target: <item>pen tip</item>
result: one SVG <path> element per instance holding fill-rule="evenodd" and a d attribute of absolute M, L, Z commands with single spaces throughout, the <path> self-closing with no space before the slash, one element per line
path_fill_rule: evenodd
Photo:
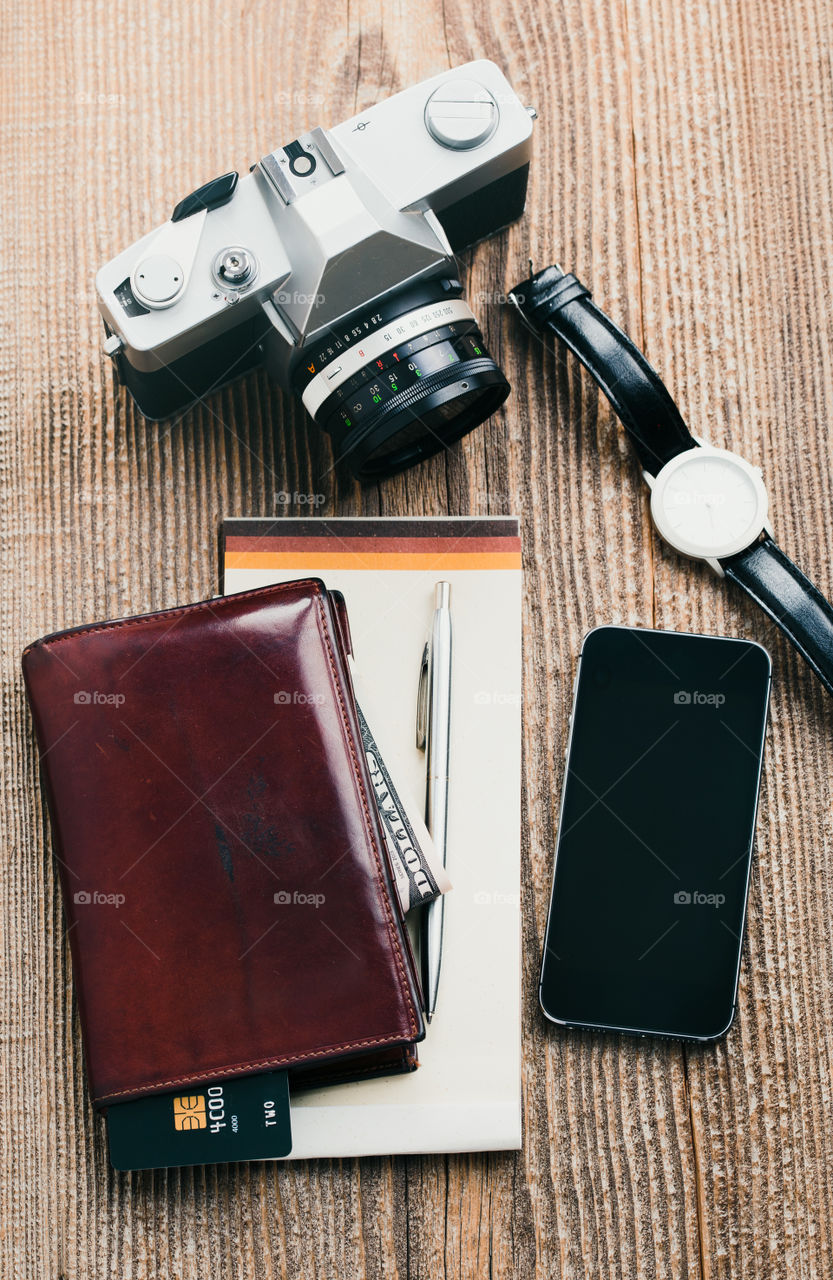
<path fill-rule="evenodd" d="M 427 1023 L 430 1024 L 433 1016 L 432 1012 L 425 1010 L 425 1018 Z"/>

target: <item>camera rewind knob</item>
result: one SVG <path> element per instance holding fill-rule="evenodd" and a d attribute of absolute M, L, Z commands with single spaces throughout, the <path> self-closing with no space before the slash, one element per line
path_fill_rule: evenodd
<path fill-rule="evenodd" d="M 175 302 L 184 287 L 185 273 L 182 266 L 168 254 L 156 253 L 142 260 L 135 269 L 131 278 L 131 283 L 134 293 L 141 303 L 151 309 L 162 309 Z"/>
<path fill-rule="evenodd" d="M 431 135 L 440 145 L 455 150 L 468 150 L 480 146 L 490 138 L 496 130 L 499 119 L 499 110 L 493 95 L 477 81 L 456 76 L 448 80 L 433 93 L 426 104 L 424 116 L 426 127 Z"/>

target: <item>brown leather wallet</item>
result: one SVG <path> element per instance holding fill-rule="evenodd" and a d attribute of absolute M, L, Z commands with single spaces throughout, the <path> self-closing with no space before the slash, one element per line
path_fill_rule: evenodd
<path fill-rule="evenodd" d="M 416 1042 L 424 1036 L 418 984 L 363 753 L 348 665 L 349 631 L 343 598 L 309 579 L 49 635 L 28 647 L 23 658 L 62 883 L 91 1092 L 96 1106 L 223 1078 L 287 1067 L 300 1084 L 413 1068 Z"/>

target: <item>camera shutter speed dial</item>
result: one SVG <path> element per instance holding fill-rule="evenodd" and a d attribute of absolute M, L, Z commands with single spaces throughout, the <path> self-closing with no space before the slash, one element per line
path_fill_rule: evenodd
<path fill-rule="evenodd" d="M 496 130 L 499 119 L 499 109 L 491 93 L 477 81 L 459 77 L 450 79 L 433 93 L 426 104 L 424 119 L 429 133 L 439 144 L 453 150 L 468 150 L 478 147 L 488 140 Z"/>

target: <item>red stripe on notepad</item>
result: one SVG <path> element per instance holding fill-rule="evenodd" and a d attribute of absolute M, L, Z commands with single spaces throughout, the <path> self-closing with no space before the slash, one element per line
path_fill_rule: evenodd
<path fill-rule="evenodd" d="M 448 554 L 462 551 L 468 554 L 520 554 L 521 548 L 520 538 L 516 536 L 487 537 L 472 535 L 449 537 L 407 537 L 371 536 L 357 537 L 283 535 L 272 533 L 260 537 L 249 535 L 230 535 L 225 540 L 226 552 L 241 553 L 339 552 L 345 554 Z"/>

